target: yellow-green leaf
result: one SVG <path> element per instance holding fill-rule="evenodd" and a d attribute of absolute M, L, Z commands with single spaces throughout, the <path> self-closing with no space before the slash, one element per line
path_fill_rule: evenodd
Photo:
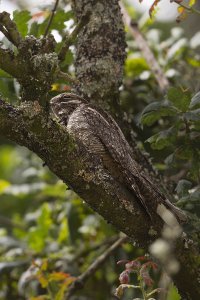
<path fill-rule="evenodd" d="M 37 277 L 37 278 L 43 288 L 46 288 L 48 286 L 48 282 L 47 278 L 43 277 L 45 276 L 41 274 L 38 276 Z"/>
<path fill-rule="evenodd" d="M 49 276 L 49 280 L 52 281 L 58 281 L 65 280 L 65 279 L 70 277 L 71 275 L 67 273 L 61 272 L 52 272 Z"/>
<path fill-rule="evenodd" d="M 190 7 L 194 5 L 196 2 L 196 0 L 189 0 L 189 5 Z"/>
<path fill-rule="evenodd" d="M 9 185 L 10 187 L 10 183 L 8 181 L 4 180 L 1 180 L 0 178 L 0 194 L 4 192 Z"/>

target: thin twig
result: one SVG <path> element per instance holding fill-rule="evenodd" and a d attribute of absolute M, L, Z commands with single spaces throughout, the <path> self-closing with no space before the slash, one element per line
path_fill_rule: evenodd
<path fill-rule="evenodd" d="M 196 13 L 200 15 L 200 11 L 196 9 L 192 6 L 188 6 L 185 4 L 175 0 L 171 0 L 171 2 L 175 2 L 177 4 L 181 7 L 193 13 Z"/>
<path fill-rule="evenodd" d="M 104 247 L 108 247 L 109 246 L 115 242 L 119 239 L 119 236 L 117 235 L 106 239 L 102 242 L 97 244 L 92 245 L 89 249 L 85 249 L 85 247 L 79 251 L 71 261 L 72 262 L 76 261 L 80 258 L 82 258 L 88 255 L 88 253 L 99 249 Z"/>
<path fill-rule="evenodd" d="M 46 37 L 48 33 L 53 20 L 55 14 L 59 3 L 59 0 L 56 0 L 53 8 L 51 12 L 51 15 L 48 22 L 47 26 L 45 30 L 44 37 Z"/>
<path fill-rule="evenodd" d="M 129 239 L 125 236 L 124 236 L 120 238 L 112 245 L 101 255 L 92 263 L 86 271 L 79 276 L 77 278 L 72 284 L 68 290 L 68 291 L 65 298 L 65 300 L 71 299 L 70 298 L 76 291 L 77 290 L 83 288 L 83 287 L 85 283 L 102 265 L 111 254 L 124 243 Z"/>
<path fill-rule="evenodd" d="M 89 14 L 83 16 L 74 29 L 70 35 L 65 37 L 64 40 L 63 45 L 58 55 L 59 60 L 62 61 L 64 60 L 67 52 L 69 48 L 74 42 L 81 29 L 88 23 L 89 18 Z"/>
<path fill-rule="evenodd" d="M 61 71 L 60 70 L 57 74 L 58 79 L 59 78 L 62 78 L 68 81 L 69 82 L 74 83 L 72 84 L 77 84 L 79 81 L 75 78 L 72 77 L 68 74 Z"/>
<path fill-rule="evenodd" d="M 123 15 L 125 25 L 126 24 L 130 31 L 137 44 L 148 64 L 157 81 L 162 92 L 165 92 L 166 90 L 169 86 L 169 82 L 165 75 L 164 75 L 163 71 L 156 60 L 156 59 L 153 53 L 149 47 L 147 42 L 142 35 L 138 28 L 137 24 L 133 23 L 126 9 L 122 3 L 121 1 L 120 4 Z"/>

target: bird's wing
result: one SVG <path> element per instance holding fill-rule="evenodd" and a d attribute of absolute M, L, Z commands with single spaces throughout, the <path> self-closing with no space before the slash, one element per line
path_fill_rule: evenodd
<path fill-rule="evenodd" d="M 121 130 L 115 121 L 111 116 L 101 109 L 96 109 L 94 106 L 86 104 L 82 112 L 95 137 L 99 138 L 101 142 L 109 153 L 115 163 L 117 163 L 120 169 L 123 174 L 124 182 L 129 189 L 132 190 L 139 200 L 146 212 L 150 217 L 152 219 L 151 213 L 149 207 L 151 207 L 151 199 L 154 199 L 154 203 L 160 204 L 164 204 L 164 206 L 172 212 L 179 221 L 185 221 L 186 217 L 184 213 L 180 209 L 175 206 L 163 195 L 155 184 L 151 180 L 148 175 L 144 172 L 136 161 L 132 157 L 131 153 L 131 149 L 123 134 Z"/>
<path fill-rule="evenodd" d="M 100 112 L 92 106 L 86 105 L 82 111 L 82 112 L 94 135 L 99 138 L 101 142 L 110 155 L 114 161 L 114 163 L 118 165 L 123 175 L 124 182 L 129 189 L 132 190 L 139 200 L 148 215 L 151 217 L 151 214 L 149 210 L 147 205 L 147 201 L 151 202 L 150 201 L 150 196 L 146 194 L 149 190 L 146 185 L 146 179 L 141 176 L 140 168 L 137 162 L 132 159 L 131 155 L 131 151 L 130 147 L 123 134 L 121 130 L 117 124 L 112 117 L 103 111 Z"/>

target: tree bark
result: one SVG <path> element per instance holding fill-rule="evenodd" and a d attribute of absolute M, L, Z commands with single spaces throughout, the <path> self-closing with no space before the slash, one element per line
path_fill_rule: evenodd
<path fill-rule="evenodd" d="M 94 0 L 89 1 L 85 0 L 81 1 L 77 0 L 73 0 L 72 2 L 77 20 L 81 19 L 82 16 L 88 14 L 90 11 L 90 18 L 88 24 L 80 33 L 77 42 L 77 51 L 75 64 L 77 77 L 80 81 L 80 85 L 76 87 L 79 92 L 91 100 L 105 109 L 111 110 L 114 105 L 118 105 L 119 92 L 119 88 L 122 83 L 124 61 L 126 56 L 125 51 L 126 44 L 125 41 L 125 34 L 122 21 L 120 9 L 117 0 L 104 0 L 100 1 Z"/>

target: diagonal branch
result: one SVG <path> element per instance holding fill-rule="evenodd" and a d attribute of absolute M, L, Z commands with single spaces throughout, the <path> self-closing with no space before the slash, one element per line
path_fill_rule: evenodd
<path fill-rule="evenodd" d="M 0 99 L 0 131 L 1 135 L 23 146 L 25 146 L 42 158 L 53 172 L 66 183 L 74 189 L 91 207 L 120 230 L 133 237 L 144 246 L 148 246 L 148 241 L 152 240 L 152 236 L 149 232 L 151 223 L 133 195 L 129 193 L 121 184 L 115 181 L 91 154 L 86 151 L 81 144 L 76 144 L 61 125 L 52 120 L 42 108 L 36 100 L 33 104 L 24 103 L 22 107 L 14 107 Z M 155 215 L 155 231 L 160 232 L 163 224 L 160 218 Z M 139 226 L 143 222 L 143 227 Z"/>
<path fill-rule="evenodd" d="M 142 247 L 147 249 L 150 244 L 161 235 L 163 225 L 162 221 L 155 213 L 152 224 L 143 211 L 137 201 L 134 195 L 129 193 L 126 188 L 112 178 L 108 172 L 103 168 L 95 158 L 85 150 L 82 144 L 75 144 L 74 140 L 70 137 L 64 127 L 52 120 L 48 114 L 42 108 L 37 101 L 31 104 L 26 102 L 20 107 L 14 107 L 0 99 L 0 131 L 1 135 L 19 144 L 28 148 L 44 160 L 49 168 L 53 172 L 62 180 L 74 189 L 86 202 L 90 206 L 110 223 L 131 238 Z M 200 267 L 198 257 L 198 249 L 196 245 L 190 242 L 187 247 L 184 246 L 187 238 L 180 237 L 176 242 L 175 249 L 176 256 L 181 265 L 181 270 L 175 279 L 178 287 L 183 295 L 185 290 L 189 290 L 194 299 L 194 295 L 200 297 L 200 290 L 197 283 L 197 276 Z M 192 279 L 190 281 L 186 280 L 188 276 Z M 148 201 L 155 201 L 153 197 Z"/>
<path fill-rule="evenodd" d="M 94 275 L 94 274 L 105 262 L 112 253 L 124 243 L 127 242 L 128 238 L 126 236 L 120 238 L 114 243 L 90 265 L 88 269 L 83 273 L 79 276 L 77 278 L 72 284 L 68 290 L 65 300 L 70 299 L 71 296 L 79 289 L 83 288 L 86 282 L 90 277 Z"/>
<path fill-rule="evenodd" d="M 55 0 L 55 3 L 53 8 L 51 12 L 51 13 L 47 26 L 45 30 L 44 37 L 46 37 L 48 33 L 50 28 L 55 14 L 59 3 L 59 0 Z"/>
<path fill-rule="evenodd" d="M 142 35 L 138 28 L 137 24 L 133 23 L 124 5 L 120 2 L 121 9 L 123 14 L 124 22 L 127 26 L 134 39 L 137 43 L 138 46 L 141 51 L 151 70 L 162 92 L 165 92 L 169 86 L 169 84 L 168 80 L 164 74 L 163 70 L 162 70 L 157 61 L 147 42 Z"/>
<path fill-rule="evenodd" d="M 11 43 L 17 47 L 18 47 L 22 39 L 22 37 L 19 32 L 16 26 L 15 22 L 12 21 L 10 17 L 10 14 L 4 11 L 5 12 L 0 13 L 0 30 L 7 38 Z"/>
<path fill-rule="evenodd" d="M 65 58 L 66 54 L 69 49 L 69 48 L 74 42 L 81 29 L 88 23 L 89 19 L 90 13 L 85 14 L 87 15 L 82 16 L 82 17 L 69 36 L 65 36 L 63 40 L 63 45 L 58 55 L 59 60 L 63 61 Z"/>

